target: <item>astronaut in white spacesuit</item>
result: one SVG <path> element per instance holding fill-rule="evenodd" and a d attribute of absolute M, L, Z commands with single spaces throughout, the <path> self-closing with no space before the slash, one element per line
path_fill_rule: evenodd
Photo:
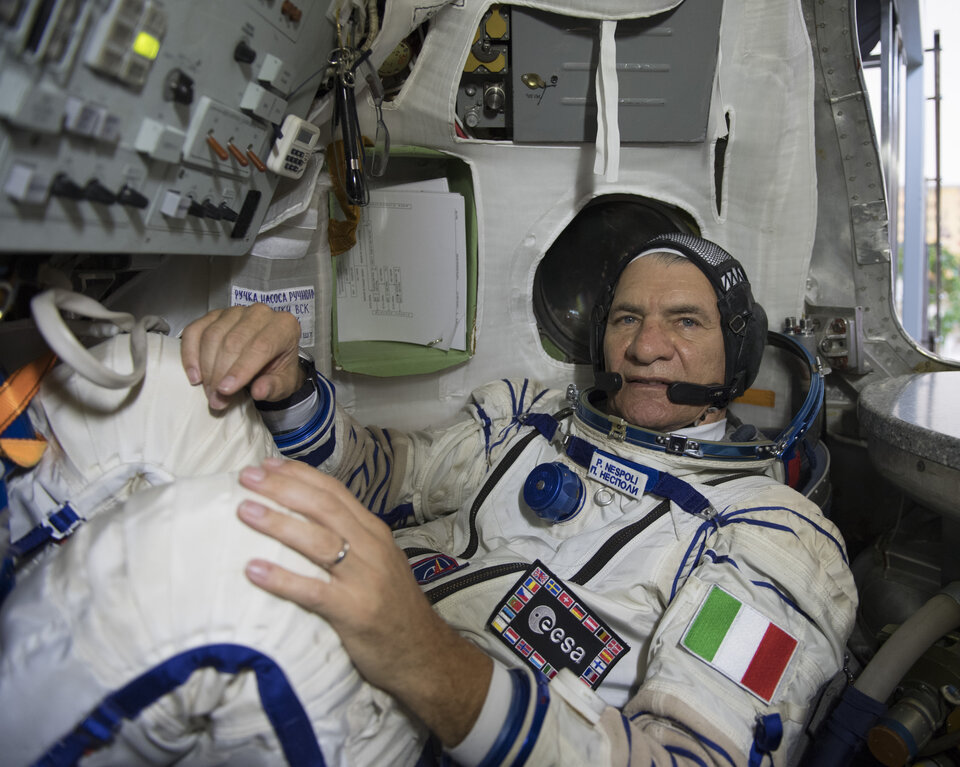
<path fill-rule="evenodd" d="M 202 384 L 211 410 L 237 419 L 237 394 L 247 387 L 274 435 L 286 462 L 267 446 L 240 475 L 241 491 L 223 486 L 219 506 L 235 505 L 242 525 L 226 525 L 246 562 L 250 603 L 211 606 L 191 624 L 213 623 L 196 642 L 250 644 L 275 659 L 302 702 L 324 757 L 302 763 L 412 764 L 426 744 L 424 725 L 458 764 L 762 764 L 786 764 L 818 690 L 838 671 L 857 605 L 841 536 L 818 508 L 782 482 L 778 457 L 735 435 L 725 409 L 757 376 L 767 323 L 739 264 L 713 243 L 678 234 L 652 240 L 628 261 L 597 303 L 592 344 L 598 386 L 573 400 L 528 381 L 499 381 L 476 390 L 456 424 L 409 434 L 362 427 L 336 404 L 334 388 L 296 358 L 296 320 L 260 307 L 212 312 L 185 330 L 180 353 L 191 384 Z M 261 764 L 279 740 L 289 761 L 297 762 L 274 717 L 251 711 L 252 683 L 230 688 L 234 665 L 221 661 L 187 694 L 168 684 L 139 718 L 149 724 L 123 728 L 124 756 L 155 764 L 174 753 L 196 763 Z M 64 620 L 72 599 L 88 607 L 94 573 L 51 616 L 28 605 L 50 601 L 27 573 L 16 612 L 4 606 L 4 622 L 35 609 L 31 625 Z M 180 480 L 152 500 L 145 524 L 169 542 L 190 492 Z M 155 633 L 135 652 L 156 663 L 181 648 Z M 0 674 L 0 703 L 14 675 L 6 647 Z M 167 611 L 175 601 L 160 580 L 152 594 Z M 177 557 L 201 578 L 213 565 Z M 112 681 L 79 679 L 97 692 L 117 684 Z M 71 566 L 63 565 L 58 585 L 69 583 Z M 15 647 L 21 665 L 32 657 Z"/>

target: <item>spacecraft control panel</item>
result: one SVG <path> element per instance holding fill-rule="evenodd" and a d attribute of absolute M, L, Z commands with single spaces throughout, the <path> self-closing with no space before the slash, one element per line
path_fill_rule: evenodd
<path fill-rule="evenodd" d="M 0 231 L 0 252 L 194 253 L 204 255 L 238 255 L 249 251 L 279 178 L 266 164 L 287 115 L 305 116 L 325 67 L 326 2 L 313 0 L 0 0 Z"/>

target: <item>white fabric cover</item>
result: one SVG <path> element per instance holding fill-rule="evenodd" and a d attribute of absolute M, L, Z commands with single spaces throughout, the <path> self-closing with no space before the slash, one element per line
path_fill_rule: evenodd
<path fill-rule="evenodd" d="M 179 340 L 149 333 L 146 366 L 149 373 L 141 383 L 131 388 L 107 389 L 92 383 L 60 364 L 46 377 L 29 411 L 34 425 L 49 443 L 39 466 L 29 474 L 10 480 L 9 487 L 14 541 L 67 500 L 83 515 L 94 513 L 106 499 L 98 497 L 107 492 L 116 502 L 142 487 L 181 477 L 232 470 L 280 454 L 267 430 L 263 428 L 252 402 L 243 401 L 219 415 L 210 412 L 202 390 L 189 384 L 179 362 Z M 95 346 L 90 353 L 105 366 L 124 373 L 132 368 L 127 336 L 121 335 Z"/>
<path fill-rule="evenodd" d="M 252 586 L 243 575 L 243 566 L 251 557 L 264 557 L 304 574 L 324 578 L 324 571 L 283 546 L 252 531 L 235 517 L 237 503 L 253 494 L 243 490 L 232 473 L 184 479 L 140 492 L 92 519 L 19 582 L 0 613 L 0 709 L 0 735 L 6 765 L 27 765 L 73 729 L 102 699 L 152 667 L 187 649 L 218 643 L 242 644 L 269 656 L 282 668 L 309 716 L 327 765 L 413 763 L 422 747 L 417 730 L 385 694 L 361 680 L 332 629 L 318 617 Z M 254 673 L 232 675 L 204 669 L 123 727 L 115 742 L 84 762 L 91 765 L 275 765 L 285 763 L 272 727 L 262 709 Z"/>

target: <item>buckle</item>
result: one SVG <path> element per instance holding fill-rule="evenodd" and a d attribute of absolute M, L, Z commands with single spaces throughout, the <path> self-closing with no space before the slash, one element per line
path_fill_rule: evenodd
<path fill-rule="evenodd" d="M 608 436 L 619 441 L 625 441 L 626 435 L 626 421 L 621 418 L 611 418 L 611 423 Z"/>
<path fill-rule="evenodd" d="M 677 455 L 687 455 L 700 458 L 703 454 L 700 442 L 681 435 L 671 434 L 666 434 L 657 438 L 658 443 L 662 444 L 666 453 Z"/>
<path fill-rule="evenodd" d="M 58 510 L 50 515 L 47 521 L 49 525 L 50 539 L 58 542 L 70 536 L 85 520 L 78 514 L 74 510 L 66 501 Z"/>

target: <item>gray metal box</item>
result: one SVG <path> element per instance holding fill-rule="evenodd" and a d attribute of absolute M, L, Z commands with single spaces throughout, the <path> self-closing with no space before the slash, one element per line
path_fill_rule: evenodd
<path fill-rule="evenodd" d="M 669 142 L 695 142 L 704 140 L 716 65 L 722 4 L 720 0 L 684 0 L 675 10 L 652 17 L 618 22 L 616 34 L 619 90 L 619 126 L 622 143 Z M 512 49 L 513 139 L 517 142 L 585 142 L 595 140 L 597 109 L 595 81 L 599 61 L 600 22 L 513 6 L 512 11 Z M 537 81 L 536 75 L 547 87 L 531 87 L 527 83 Z"/>

